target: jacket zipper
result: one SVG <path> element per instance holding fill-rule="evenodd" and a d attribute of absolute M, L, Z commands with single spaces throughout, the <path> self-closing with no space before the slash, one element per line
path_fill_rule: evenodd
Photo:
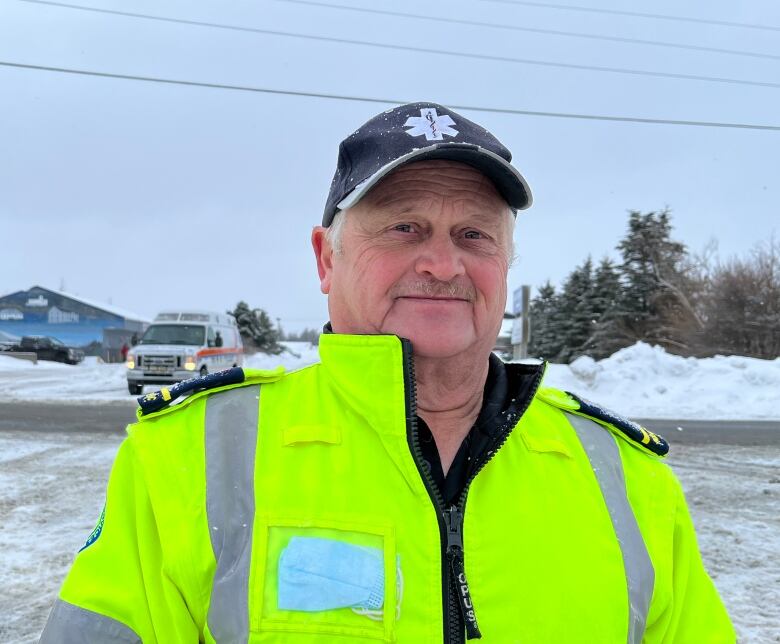
<path fill-rule="evenodd" d="M 400 338 L 402 345 L 407 430 L 410 431 L 412 454 L 427 490 L 436 510 L 442 548 L 442 588 L 444 644 L 454 644 L 450 635 L 450 605 L 451 579 L 455 580 L 457 600 L 465 626 L 467 639 L 480 639 L 481 635 L 465 572 L 463 541 L 463 520 L 469 487 L 474 479 L 506 441 L 511 431 L 530 404 L 542 379 L 544 368 L 540 370 L 521 410 L 510 413 L 498 433 L 498 439 L 489 447 L 486 457 L 477 466 L 469 477 L 457 504 L 446 508 L 444 500 L 429 471 L 422 466 L 423 456 L 417 433 L 417 413 L 416 383 L 411 342 L 404 338 Z M 458 643 L 464 640 L 459 636 Z"/>
<path fill-rule="evenodd" d="M 481 639 L 481 634 L 478 625 L 468 584 L 465 573 L 462 530 L 463 526 L 463 514 L 459 507 L 452 505 L 445 512 L 445 520 L 447 531 L 447 545 L 446 554 L 450 573 L 455 581 L 458 602 L 466 630 L 466 639 Z"/>
<path fill-rule="evenodd" d="M 448 543 L 447 529 L 444 516 L 444 500 L 429 471 L 422 464 L 424 460 L 418 437 L 416 383 L 411 342 L 405 338 L 401 338 L 402 344 L 406 424 L 411 437 L 412 454 L 427 491 L 434 505 L 439 526 L 440 535 L 442 570 L 442 599 L 444 644 L 451 644 L 449 629 L 451 617 L 449 607 L 450 577 L 449 568 L 446 563 L 448 559 L 447 555 Z"/>
<path fill-rule="evenodd" d="M 466 628 L 467 639 L 477 639 L 481 638 L 467 580 L 465 574 L 463 551 L 462 529 L 466 503 L 470 486 L 475 478 L 506 442 L 513 429 L 526 411 L 534 397 L 544 374 L 547 365 L 543 365 L 536 377 L 524 401 L 521 409 L 510 411 L 497 433 L 497 438 L 489 447 L 483 459 L 474 468 L 466 482 L 457 504 L 450 508 L 450 520 L 453 527 L 452 543 L 450 559 L 452 569 L 457 581 L 458 597 Z"/>

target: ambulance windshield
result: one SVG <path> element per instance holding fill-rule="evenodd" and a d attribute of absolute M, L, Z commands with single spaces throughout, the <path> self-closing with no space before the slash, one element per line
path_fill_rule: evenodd
<path fill-rule="evenodd" d="M 205 332 L 205 327 L 201 325 L 163 324 L 153 324 L 147 330 L 140 341 L 140 345 L 160 344 L 187 345 L 204 346 Z"/>

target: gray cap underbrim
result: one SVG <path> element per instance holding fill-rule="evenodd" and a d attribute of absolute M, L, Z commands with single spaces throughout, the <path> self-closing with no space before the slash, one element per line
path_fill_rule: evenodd
<path fill-rule="evenodd" d="M 402 156 L 387 164 L 359 184 L 337 204 L 338 210 L 345 210 L 357 204 L 381 179 L 400 166 L 417 161 L 439 159 L 459 161 L 474 167 L 491 179 L 499 193 L 507 202 L 513 211 L 524 210 L 532 206 L 532 195 L 529 187 L 523 176 L 505 159 L 491 151 L 474 145 L 457 143 L 445 143 L 434 146 L 417 149 Z"/>

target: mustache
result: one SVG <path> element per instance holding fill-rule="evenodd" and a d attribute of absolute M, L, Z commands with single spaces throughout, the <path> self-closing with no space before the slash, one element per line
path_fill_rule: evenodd
<path fill-rule="evenodd" d="M 470 302 L 474 300 L 476 295 L 475 290 L 472 285 L 455 281 L 449 282 L 422 280 L 412 281 L 394 286 L 389 293 L 394 298 L 409 297 L 445 298 L 466 300 Z"/>

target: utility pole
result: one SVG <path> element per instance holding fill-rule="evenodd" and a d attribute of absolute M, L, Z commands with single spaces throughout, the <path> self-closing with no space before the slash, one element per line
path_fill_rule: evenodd
<path fill-rule="evenodd" d="M 530 302 L 530 285 L 523 285 L 513 292 L 513 312 L 515 316 L 513 323 L 511 340 L 513 347 L 513 359 L 517 360 L 527 358 L 530 335 L 530 318 L 529 314 Z"/>

